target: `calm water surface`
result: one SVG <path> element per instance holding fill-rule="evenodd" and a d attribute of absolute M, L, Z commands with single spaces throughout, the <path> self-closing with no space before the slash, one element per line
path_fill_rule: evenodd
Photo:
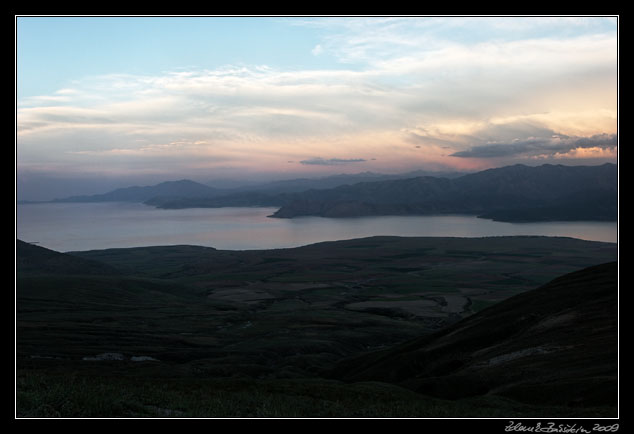
<path fill-rule="evenodd" d="M 187 244 L 233 250 L 262 249 L 295 247 L 323 241 L 341 240 L 379 235 L 480 237 L 485 236 L 522 235 L 564 236 L 596 241 L 617 242 L 617 222 L 570 222 L 512 223 L 496 222 L 465 215 L 433 216 L 389 216 L 336 219 L 316 217 L 304 217 L 292 219 L 279 219 L 267 218 L 278 208 L 199 208 L 176 210 L 164 210 L 134 203 L 41 203 L 18 205 L 16 211 L 17 238 L 62 252 L 69 251 L 141 246 Z"/>

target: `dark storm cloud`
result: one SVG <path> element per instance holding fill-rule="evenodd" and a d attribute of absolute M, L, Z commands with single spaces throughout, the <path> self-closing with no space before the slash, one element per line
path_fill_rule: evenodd
<path fill-rule="evenodd" d="M 337 158 L 325 159 L 318 157 L 317 158 L 313 158 L 305 160 L 300 161 L 301 164 L 306 165 L 338 165 L 343 164 L 364 162 L 368 160 L 359 158 L 357 159 L 341 159 Z"/>
<path fill-rule="evenodd" d="M 540 154 L 552 155 L 560 153 L 565 153 L 578 148 L 597 148 L 606 149 L 615 148 L 618 143 L 618 136 L 615 134 L 601 134 L 588 137 L 580 137 L 554 136 L 546 138 L 534 138 L 523 140 L 519 140 L 508 143 L 492 143 L 476 146 L 466 150 L 453 153 L 451 156 L 465 158 L 491 158 L 515 156 L 528 155 L 542 155 Z"/>
<path fill-rule="evenodd" d="M 543 151 L 550 142 L 547 140 L 528 140 L 524 141 L 511 143 L 501 143 L 487 144 L 473 147 L 467 150 L 455 152 L 449 156 L 467 158 L 488 158 L 505 157 L 530 153 L 537 151 Z"/>
<path fill-rule="evenodd" d="M 606 148 L 612 148 L 618 146 L 618 136 L 615 134 L 601 134 L 589 137 L 585 137 L 579 138 L 574 142 L 576 148 L 580 147 L 585 148 L 595 147 Z"/>

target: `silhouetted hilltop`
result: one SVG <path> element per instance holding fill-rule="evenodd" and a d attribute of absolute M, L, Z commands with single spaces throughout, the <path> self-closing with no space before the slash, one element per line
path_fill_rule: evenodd
<path fill-rule="evenodd" d="M 114 267 L 92 260 L 54 251 L 19 240 L 16 240 L 16 271 L 18 275 L 29 274 L 80 275 L 103 275 L 120 274 Z"/>

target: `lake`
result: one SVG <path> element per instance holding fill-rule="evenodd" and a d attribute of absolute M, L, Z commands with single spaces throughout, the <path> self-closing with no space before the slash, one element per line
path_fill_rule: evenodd
<path fill-rule="evenodd" d="M 124 247 L 185 244 L 205 246 L 231 250 L 267 249 L 295 247 L 319 242 L 357 238 L 379 235 L 410 236 L 441 236 L 464 237 L 527 235 L 563 236 L 596 241 L 617 242 L 617 222 L 561 222 L 513 223 L 497 222 L 464 215 L 418 216 L 385 216 L 337 219 L 317 217 L 304 217 L 292 219 L 267 218 L 278 208 L 199 208 L 172 210 L 159 209 L 136 203 L 107 202 L 103 203 L 47 203 L 19 204 L 16 208 L 16 231 L 19 239 L 61 252 Z"/>

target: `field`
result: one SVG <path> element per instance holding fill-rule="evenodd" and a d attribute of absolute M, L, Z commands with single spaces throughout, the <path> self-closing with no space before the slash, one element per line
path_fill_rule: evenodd
<path fill-rule="evenodd" d="M 359 382 L 350 384 L 339 381 L 307 378 L 293 379 L 212 378 L 173 374 L 157 375 L 157 371 L 148 366 L 131 366 L 124 362 L 117 365 L 107 363 L 99 369 L 85 365 L 70 373 L 69 368 L 52 365 L 19 371 L 17 379 L 17 397 L 18 417 L 142 418 L 189 417 L 212 418 L 445 418 L 572 417 L 600 418 L 613 416 L 614 410 L 608 407 L 577 408 L 525 404 L 499 396 L 485 396 L 451 401 L 430 397 L 390 384 L 379 382 Z"/>
<path fill-rule="evenodd" d="M 17 411 L 19 416 L 140 417 L 393 417 L 451 417 L 455 415 L 486 417 L 505 412 L 507 416 L 543 414 L 544 409 L 493 395 L 456 401 L 437 400 L 387 383 L 365 382 L 348 384 L 323 377 L 343 359 L 384 349 L 440 330 L 512 296 L 536 288 L 554 278 L 588 266 L 616 260 L 616 244 L 547 237 L 442 238 L 373 237 L 364 239 L 323 243 L 298 248 L 260 251 L 225 251 L 193 246 L 172 246 L 76 252 L 56 258 L 56 267 L 47 267 L 52 257 L 46 249 L 18 252 L 16 303 Z M 603 415 L 611 411 L 600 408 L 572 409 L 553 405 L 546 409 L 551 415 Z M 78 274 L 74 260 L 94 265 L 91 274 Z"/>

